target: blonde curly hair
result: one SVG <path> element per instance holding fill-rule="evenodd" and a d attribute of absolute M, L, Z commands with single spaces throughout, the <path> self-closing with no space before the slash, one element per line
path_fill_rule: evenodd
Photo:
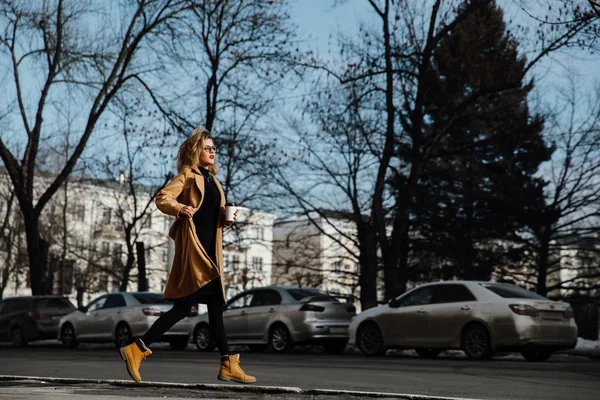
<path fill-rule="evenodd" d="M 204 148 L 204 144 L 207 139 L 212 139 L 208 130 L 203 128 L 196 128 L 192 133 L 181 145 L 178 151 L 177 158 L 177 169 L 179 173 L 186 166 L 199 166 L 200 155 Z M 208 167 L 208 168 L 212 175 L 216 175 L 218 171 L 218 166 L 214 164 Z"/>

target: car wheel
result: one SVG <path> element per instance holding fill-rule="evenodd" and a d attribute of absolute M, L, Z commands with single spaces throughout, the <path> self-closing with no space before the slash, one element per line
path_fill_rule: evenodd
<path fill-rule="evenodd" d="M 524 349 L 521 353 L 524 358 L 529 361 L 534 362 L 541 362 L 546 361 L 553 355 L 553 351 L 549 350 L 531 349 Z"/>
<path fill-rule="evenodd" d="M 62 343 L 65 348 L 77 348 L 78 344 L 78 343 L 76 339 L 74 328 L 70 323 L 67 323 L 62 327 L 61 332 L 61 339 Z"/>
<path fill-rule="evenodd" d="M 186 337 L 178 337 L 170 338 L 169 341 L 170 346 L 172 350 L 177 350 L 179 351 L 184 350 L 187 348 L 189 341 L 189 337 L 185 336 Z"/>
<path fill-rule="evenodd" d="M 207 324 L 199 324 L 194 331 L 194 335 L 193 339 L 196 346 L 198 350 L 203 351 L 209 352 L 214 350 L 215 345 L 212 339 L 211 339 L 209 327 Z"/>
<path fill-rule="evenodd" d="M 27 341 L 24 334 L 23 330 L 18 326 L 17 326 L 12 329 L 11 334 L 11 340 L 13 344 L 13 346 L 22 348 L 27 346 Z"/>
<path fill-rule="evenodd" d="M 347 340 L 336 340 L 332 341 L 329 341 L 323 344 L 323 346 L 326 352 L 330 354 L 335 354 L 333 355 L 341 354 L 345 349 L 347 344 Z"/>
<path fill-rule="evenodd" d="M 120 348 L 126 346 L 132 343 L 133 341 L 132 333 L 130 327 L 125 323 L 121 323 L 117 325 L 115 336 L 115 347 Z"/>
<path fill-rule="evenodd" d="M 376 324 L 371 322 L 372 323 L 367 323 L 360 326 L 357 333 L 356 340 L 357 345 L 362 354 L 369 356 L 380 356 L 385 354 L 386 350 L 381 332 L 379 328 Z"/>
<path fill-rule="evenodd" d="M 462 336 L 462 348 L 468 358 L 474 360 L 486 360 L 491 358 L 493 353 L 490 335 L 486 327 L 478 323 L 467 326 L 464 330 Z"/>
<path fill-rule="evenodd" d="M 442 351 L 441 349 L 416 349 L 416 351 L 419 356 L 423 358 L 427 358 L 432 359 L 437 357 Z"/>
<path fill-rule="evenodd" d="M 273 351 L 278 353 L 282 353 L 290 350 L 293 345 L 292 341 L 291 336 L 288 329 L 282 324 L 277 324 L 272 327 L 270 331 L 269 338 L 269 342 Z"/>
<path fill-rule="evenodd" d="M 262 352 L 266 349 L 267 345 L 263 344 L 251 344 L 247 346 L 250 348 L 249 349 L 253 352 Z"/>

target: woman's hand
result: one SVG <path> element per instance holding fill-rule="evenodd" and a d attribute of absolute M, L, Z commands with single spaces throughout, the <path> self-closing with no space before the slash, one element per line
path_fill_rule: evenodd
<path fill-rule="evenodd" d="M 186 216 L 190 218 L 192 218 L 195 213 L 197 210 L 197 209 L 190 206 L 183 206 L 185 207 L 181 208 L 178 214 L 178 216 Z"/>

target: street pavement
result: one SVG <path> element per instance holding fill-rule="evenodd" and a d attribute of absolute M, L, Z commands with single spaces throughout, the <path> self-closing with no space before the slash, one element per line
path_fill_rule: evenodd
<path fill-rule="evenodd" d="M 152 346 L 153 353 L 142 363 L 141 372 L 145 385 L 136 385 L 132 383 L 115 348 L 108 345 L 88 345 L 76 350 L 63 349 L 59 344 L 32 345 L 24 349 L 16 349 L 7 344 L 0 344 L 0 376 L 36 377 L 82 379 L 87 380 L 80 382 L 49 382 L 42 384 L 40 378 L 30 381 L 0 380 L 0 399 L 43 399 L 96 400 L 127 396 L 134 398 L 229 398 L 260 399 L 273 398 L 300 399 L 365 397 L 367 393 L 357 393 L 352 391 L 370 392 L 369 397 L 398 398 L 444 398 L 495 399 L 586 400 L 596 399 L 600 390 L 600 361 L 558 354 L 548 362 L 533 363 L 511 356 L 484 362 L 476 362 L 452 355 L 432 360 L 423 359 L 404 353 L 373 358 L 348 353 L 338 356 L 322 354 L 310 349 L 301 349 L 287 355 L 243 352 L 241 360 L 246 373 L 257 375 L 258 385 L 222 385 L 216 378 L 219 362 L 218 353 L 200 353 L 191 345 L 184 351 L 173 351 L 162 345 Z"/>

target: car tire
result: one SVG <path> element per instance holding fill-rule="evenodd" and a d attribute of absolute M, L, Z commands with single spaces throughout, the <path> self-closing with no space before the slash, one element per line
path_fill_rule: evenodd
<path fill-rule="evenodd" d="M 333 340 L 324 343 L 323 346 L 325 350 L 328 354 L 337 355 L 341 354 L 345 349 L 347 345 L 348 340 Z"/>
<path fill-rule="evenodd" d="M 292 339 L 288 329 L 284 324 L 278 323 L 271 328 L 269 332 L 269 343 L 272 350 L 277 353 L 281 353 L 288 352 L 293 346 Z"/>
<path fill-rule="evenodd" d="M 529 361 L 534 362 L 541 362 L 546 361 L 553 355 L 553 351 L 549 350 L 539 349 L 524 349 L 521 353 L 524 358 Z"/>
<path fill-rule="evenodd" d="M 62 326 L 61 331 L 61 340 L 63 347 L 71 349 L 77 348 L 79 343 L 77 342 L 74 328 L 71 323 L 67 323 Z"/>
<path fill-rule="evenodd" d="M 386 350 L 382 334 L 380 329 L 374 322 L 369 322 L 361 325 L 358 330 L 356 336 L 356 342 L 359 349 L 362 354 L 368 356 L 381 356 L 385 354 Z"/>
<path fill-rule="evenodd" d="M 202 351 L 207 352 L 213 351 L 216 346 L 210 335 L 210 330 L 208 325 L 204 323 L 198 324 L 194 330 L 193 339 L 194 343 L 198 350 Z"/>
<path fill-rule="evenodd" d="M 487 360 L 491 358 L 493 354 L 491 338 L 489 332 L 485 326 L 479 323 L 474 323 L 469 325 L 463 330 L 462 337 L 462 349 L 467 357 L 472 360 Z"/>
<path fill-rule="evenodd" d="M 122 322 L 117 325 L 115 332 L 115 347 L 120 348 L 128 345 L 133 342 L 133 338 L 131 330 L 127 323 Z"/>
<path fill-rule="evenodd" d="M 442 349 L 424 348 L 420 348 L 422 349 L 415 349 L 415 350 L 420 357 L 424 358 L 433 359 L 437 357 L 442 351 Z"/>
<path fill-rule="evenodd" d="M 171 346 L 171 350 L 175 350 L 179 351 L 184 350 L 186 349 L 190 340 L 190 338 L 186 336 L 177 336 L 179 337 L 174 337 L 169 339 L 169 345 Z"/>
<path fill-rule="evenodd" d="M 22 348 L 27 346 L 27 341 L 24 333 L 21 327 L 17 326 L 15 326 L 11 331 L 11 339 L 13 346 L 17 347 Z"/>

